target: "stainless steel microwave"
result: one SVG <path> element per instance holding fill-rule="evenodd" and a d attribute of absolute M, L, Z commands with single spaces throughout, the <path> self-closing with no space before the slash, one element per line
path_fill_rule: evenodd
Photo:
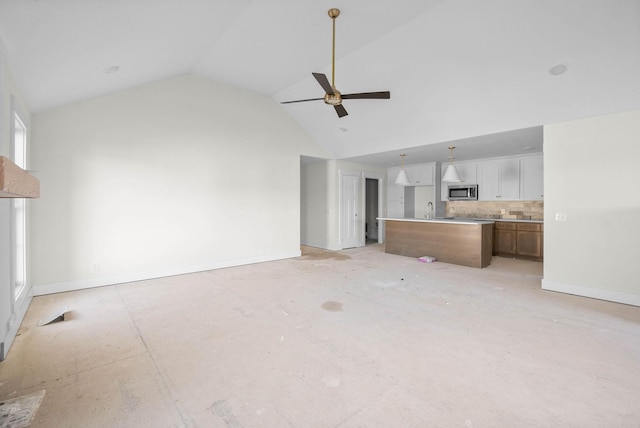
<path fill-rule="evenodd" d="M 459 201 L 478 200 L 478 185 L 449 185 L 448 190 L 448 197 L 449 201 Z"/>

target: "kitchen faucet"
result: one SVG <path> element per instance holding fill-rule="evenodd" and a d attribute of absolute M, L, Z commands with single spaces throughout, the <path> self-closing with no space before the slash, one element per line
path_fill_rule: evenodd
<path fill-rule="evenodd" d="M 430 200 L 427 205 L 427 212 L 425 217 L 428 219 L 432 218 L 431 217 L 431 214 L 433 210 L 433 204 Z"/>

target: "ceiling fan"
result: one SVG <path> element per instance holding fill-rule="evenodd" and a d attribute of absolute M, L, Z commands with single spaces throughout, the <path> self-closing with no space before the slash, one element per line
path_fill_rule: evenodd
<path fill-rule="evenodd" d="M 335 85 L 335 22 L 341 11 L 336 8 L 331 8 L 328 12 L 329 17 L 331 18 L 333 23 L 332 58 L 332 79 L 330 84 L 325 74 L 317 73 L 311 73 L 325 91 L 325 96 L 322 98 L 313 98 L 281 102 L 284 104 L 320 100 L 324 100 L 325 104 L 333 105 L 338 117 L 342 117 L 348 115 L 347 111 L 342 104 L 342 100 L 349 99 L 390 99 L 390 91 L 370 92 L 362 93 L 342 94 L 337 89 Z"/>

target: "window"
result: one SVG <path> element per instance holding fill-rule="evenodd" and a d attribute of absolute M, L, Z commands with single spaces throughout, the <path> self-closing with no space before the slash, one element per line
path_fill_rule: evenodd
<path fill-rule="evenodd" d="M 13 225 L 13 241 L 12 280 L 15 300 L 19 299 L 26 286 L 26 200 L 22 198 L 14 198 L 13 203 L 12 217 Z M 27 131 L 26 127 L 18 115 L 14 112 L 14 123 L 12 151 L 13 153 L 13 162 L 21 168 L 26 169 L 26 153 Z"/>

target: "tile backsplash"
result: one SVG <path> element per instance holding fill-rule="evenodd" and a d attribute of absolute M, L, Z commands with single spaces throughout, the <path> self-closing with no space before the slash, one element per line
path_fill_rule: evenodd
<path fill-rule="evenodd" d="M 494 202 L 478 201 L 456 201 L 454 202 L 446 202 L 445 213 L 447 217 L 466 217 L 470 218 L 511 219 L 536 220 L 544 220 L 543 201 L 498 201 Z"/>

